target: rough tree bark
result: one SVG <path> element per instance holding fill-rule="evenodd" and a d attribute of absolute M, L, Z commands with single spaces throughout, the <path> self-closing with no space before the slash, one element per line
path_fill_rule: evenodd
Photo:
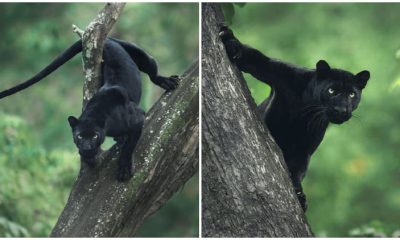
<path fill-rule="evenodd" d="M 241 74 L 236 67 L 232 65 L 226 55 L 224 47 L 218 36 L 218 30 L 224 20 L 219 4 L 205 3 L 202 7 L 202 123 L 202 237 L 308 237 L 313 235 L 297 199 L 283 160 L 281 152 L 264 126 L 256 112 L 256 106 Z"/>
<path fill-rule="evenodd" d="M 79 31 L 77 27 L 74 24 L 74 31 L 78 33 L 82 39 L 82 56 L 85 79 L 83 89 L 83 106 L 87 105 L 86 104 L 97 91 L 99 89 L 100 85 L 101 68 L 102 56 L 104 42 L 108 34 L 121 13 L 126 3 L 107 3 L 105 7 L 99 12 L 97 17 L 87 26 L 84 32 Z"/>
<path fill-rule="evenodd" d="M 67 203 L 52 232 L 50 237 L 130 237 L 134 236 L 138 228 L 148 216 L 155 212 L 188 180 L 198 171 L 198 108 L 199 104 L 198 73 L 198 63 L 197 61 L 181 76 L 180 85 L 176 90 L 164 94 L 152 108 L 147 115 L 142 135 L 133 155 L 134 163 L 134 176 L 130 181 L 123 183 L 116 181 L 116 162 L 120 149 L 116 145 L 101 154 L 96 160 L 98 164 L 95 169 L 89 169 L 82 164 L 79 174 L 74 184 Z M 102 24 L 110 23 L 110 17 L 114 19 L 122 8 L 116 6 L 117 4 L 107 4 L 102 12 L 106 15 L 98 14 L 105 19 Z M 103 34 L 95 34 L 99 37 L 91 38 L 98 43 L 93 44 L 98 51 L 111 27 Z M 83 59 L 96 56 L 83 54 Z M 85 76 L 89 76 L 85 64 Z M 89 87 L 90 91 L 96 91 L 95 87 Z M 99 27 L 104 30 L 104 25 Z M 76 27 L 75 32 L 80 32 Z M 95 62 L 100 65 L 100 60 Z M 100 37 L 103 40 L 97 41 Z"/>

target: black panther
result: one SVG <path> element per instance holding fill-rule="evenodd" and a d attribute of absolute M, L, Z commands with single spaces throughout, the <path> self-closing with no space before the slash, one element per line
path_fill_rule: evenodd
<path fill-rule="evenodd" d="M 72 116 L 67 118 L 72 129 L 73 138 L 83 162 L 92 167 L 95 165 L 95 156 L 99 153 L 101 144 L 104 142 L 106 136 L 114 138 L 121 147 L 121 153 L 118 162 L 117 180 L 121 181 L 129 180 L 132 175 L 132 153 L 137 143 L 142 131 L 144 119 L 144 112 L 139 106 L 141 95 L 141 84 L 140 71 L 144 72 L 148 74 L 152 82 L 168 91 L 176 88 L 178 84 L 178 76 L 165 77 L 158 75 L 158 68 L 155 60 L 147 53 L 135 45 L 124 41 L 112 38 L 108 38 L 105 42 L 103 52 L 101 87 L 98 91 L 87 103 L 80 117 L 76 118 Z M 18 92 L 38 82 L 82 51 L 82 41 L 79 40 L 66 50 L 52 62 L 32 78 L 14 87 L 0 93 L 0 99 Z"/>
<path fill-rule="evenodd" d="M 282 152 L 287 166 L 298 198 L 304 211 L 307 209 L 306 197 L 302 189 L 301 183 L 306 173 L 310 158 L 321 142 L 329 123 L 341 124 L 350 119 L 353 111 L 357 108 L 361 98 L 361 94 L 371 76 L 367 70 L 354 74 L 341 69 L 331 68 L 327 62 L 323 60 L 318 61 L 315 69 L 308 69 L 300 67 L 267 57 L 257 50 L 243 44 L 237 39 L 228 27 L 222 26 L 220 30 L 220 36 L 225 46 L 229 59 L 242 71 L 250 74 L 259 80 L 271 86 L 270 96 L 257 107 L 262 118 Z"/>

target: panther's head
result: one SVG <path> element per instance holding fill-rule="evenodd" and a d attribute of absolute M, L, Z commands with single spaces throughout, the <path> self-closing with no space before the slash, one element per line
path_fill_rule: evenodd
<path fill-rule="evenodd" d="M 90 159 L 94 158 L 100 150 L 100 145 L 104 142 L 105 138 L 105 134 L 104 127 L 99 125 L 96 121 L 88 119 L 84 120 L 84 121 L 76 118 L 72 116 L 68 117 L 68 121 L 72 129 L 73 136 L 74 142 L 78 149 L 80 154 L 83 158 Z"/>
<path fill-rule="evenodd" d="M 353 74 L 347 71 L 331 68 L 326 61 L 320 60 L 316 65 L 316 73 L 311 85 L 308 89 L 311 91 L 311 95 L 313 102 L 317 102 L 318 104 L 323 110 L 324 115 L 329 122 L 337 124 L 340 124 L 350 119 L 353 111 L 357 108 L 361 98 L 362 91 L 365 87 L 370 77 L 370 72 L 365 70 L 355 74 Z"/>

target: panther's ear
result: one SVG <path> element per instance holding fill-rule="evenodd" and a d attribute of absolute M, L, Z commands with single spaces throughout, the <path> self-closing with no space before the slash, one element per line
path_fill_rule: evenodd
<path fill-rule="evenodd" d="M 72 116 L 69 116 L 68 119 L 69 125 L 70 123 L 71 128 L 74 128 L 79 122 L 79 121 L 76 117 Z"/>
<path fill-rule="evenodd" d="M 360 88 L 361 89 L 365 88 L 366 85 L 370 77 L 370 75 L 369 71 L 365 70 L 363 71 L 362 71 L 356 74 L 355 77 L 356 80 L 358 85 Z"/>
<path fill-rule="evenodd" d="M 331 69 L 328 63 L 324 60 L 319 60 L 316 65 L 316 70 L 318 75 L 321 76 L 322 76 L 328 73 Z"/>

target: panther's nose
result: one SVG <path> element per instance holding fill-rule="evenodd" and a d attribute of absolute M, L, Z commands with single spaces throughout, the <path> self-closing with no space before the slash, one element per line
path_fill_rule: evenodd
<path fill-rule="evenodd" d="M 348 112 L 346 107 L 336 107 L 338 106 L 334 107 L 335 114 L 336 114 L 341 117 L 347 117 L 349 114 L 349 112 Z"/>

